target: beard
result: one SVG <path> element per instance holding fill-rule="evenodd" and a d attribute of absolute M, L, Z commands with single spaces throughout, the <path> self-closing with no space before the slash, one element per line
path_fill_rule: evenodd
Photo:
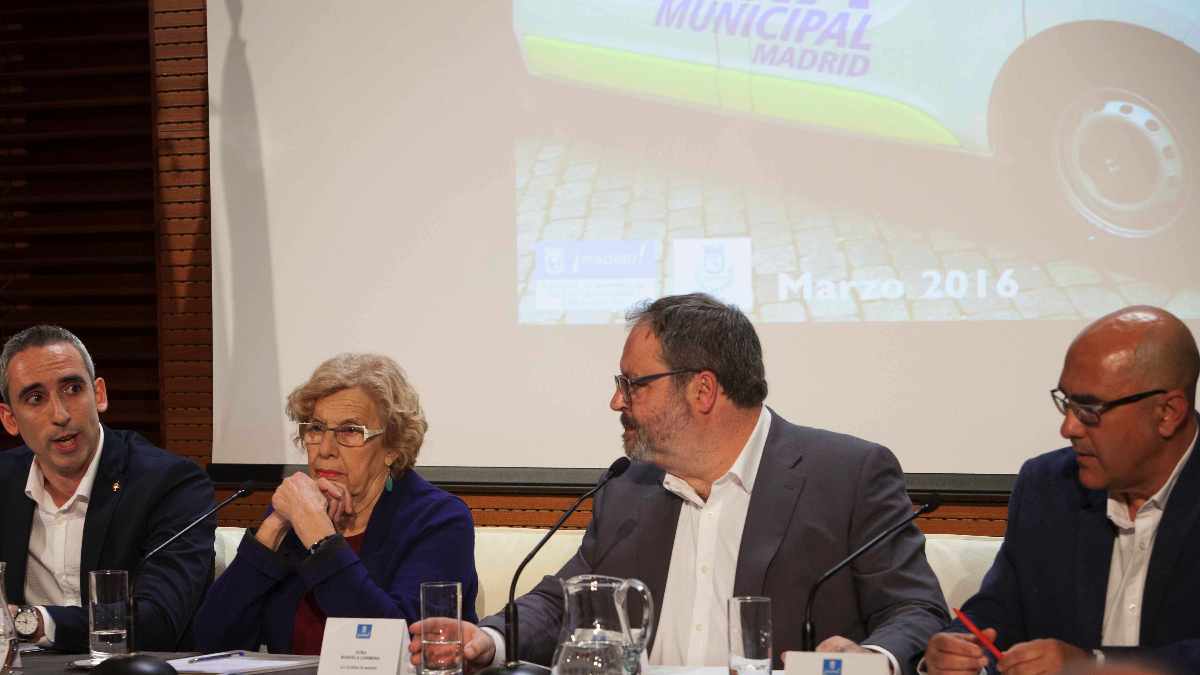
<path fill-rule="evenodd" d="M 624 429 L 637 431 L 632 439 L 623 439 L 624 450 L 627 457 L 634 461 L 657 464 L 656 460 L 669 452 L 666 445 L 688 426 L 688 407 L 682 396 L 672 396 L 667 408 L 658 415 L 648 417 L 640 421 L 627 412 L 621 414 L 620 421 Z"/>

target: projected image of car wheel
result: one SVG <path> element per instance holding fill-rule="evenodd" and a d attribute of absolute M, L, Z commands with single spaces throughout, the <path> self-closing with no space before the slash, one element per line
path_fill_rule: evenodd
<path fill-rule="evenodd" d="M 1200 243 L 1200 88 L 1200 79 L 1189 75 L 1200 71 L 1200 54 L 1165 36 L 1143 28 L 1112 22 L 1090 22 L 1042 32 L 1011 56 L 994 89 L 988 116 L 997 153 L 998 180 L 1007 190 L 1004 199 L 1016 212 L 1014 232 L 1043 255 L 1085 260 L 1115 273 L 1174 281 L 1194 270 L 1193 252 Z"/>
<path fill-rule="evenodd" d="M 1137 239 L 1157 236 L 1178 225 L 1194 195 L 1192 159 L 1179 130 L 1169 117 L 1151 102 L 1132 92 L 1102 88 L 1089 91 L 1069 105 L 1060 115 L 1054 131 L 1055 162 L 1058 184 L 1074 208 L 1091 224 L 1112 235 Z"/>

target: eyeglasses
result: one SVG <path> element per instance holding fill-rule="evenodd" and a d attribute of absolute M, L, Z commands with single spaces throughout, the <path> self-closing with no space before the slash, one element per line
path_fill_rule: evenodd
<path fill-rule="evenodd" d="M 668 376 L 685 373 L 697 373 L 702 371 L 698 369 L 682 369 L 648 375 L 632 379 L 619 375 L 614 376 L 617 388 L 621 391 L 626 404 L 632 404 L 632 392 L 635 387 L 639 387 L 657 379 Z"/>
<path fill-rule="evenodd" d="M 1059 388 L 1054 388 L 1050 393 L 1059 411 L 1065 416 L 1069 408 L 1073 411 L 1081 423 L 1087 426 L 1097 426 L 1100 422 L 1100 416 L 1107 411 L 1120 406 L 1136 402 L 1157 394 L 1167 393 L 1167 390 L 1158 389 L 1137 394 L 1107 402 L 1092 404 L 1077 403 Z"/>
<path fill-rule="evenodd" d="M 302 422 L 297 424 L 297 433 L 304 443 L 310 445 L 317 445 L 322 442 L 327 431 L 333 431 L 335 440 L 340 445 L 347 447 L 361 447 L 369 440 L 385 432 L 382 430 L 369 429 L 360 425 L 343 425 L 336 427 L 329 427 L 318 423 Z"/>

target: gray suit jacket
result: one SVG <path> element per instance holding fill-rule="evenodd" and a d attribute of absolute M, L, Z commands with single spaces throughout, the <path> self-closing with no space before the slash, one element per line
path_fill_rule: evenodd
<path fill-rule="evenodd" d="M 772 411 L 772 422 L 755 482 L 740 546 L 734 585 L 734 595 L 763 595 L 772 598 L 774 668 L 782 669 L 781 653 L 799 648 L 807 592 L 818 577 L 880 532 L 913 512 L 899 463 L 887 448 L 851 436 L 790 424 Z M 661 607 L 682 500 L 662 487 L 663 470 L 637 462 L 627 472 L 604 487 L 593 502 L 593 515 L 578 553 L 554 576 L 547 576 L 531 592 L 519 598 L 520 659 L 549 666 L 556 646 L 564 607 L 560 580 L 587 573 L 639 579 L 649 586 L 657 607 Z M 931 636 L 949 620 L 946 605 L 937 580 L 924 555 L 924 536 L 915 524 L 902 529 L 828 580 L 818 593 L 813 612 L 818 642 L 834 635 L 888 649 L 906 669 L 912 655 L 923 650 Z M 482 620 L 481 624 L 503 633 L 503 613 Z"/>

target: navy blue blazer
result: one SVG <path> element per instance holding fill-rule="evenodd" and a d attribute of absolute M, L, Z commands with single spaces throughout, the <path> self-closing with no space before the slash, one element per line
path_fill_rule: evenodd
<path fill-rule="evenodd" d="M 392 492 L 383 492 L 369 519 L 360 552 L 357 556 L 340 535 L 325 543 L 315 555 L 310 555 L 293 531 L 286 536 L 277 551 L 272 551 L 254 538 L 255 527 L 247 531 L 230 566 L 211 586 L 196 617 L 197 650 L 206 652 L 234 649 L 256 649 L 264 643 L 271 653 L 290 653 L 296 614 L 305 590 L 312 588 L 318 605 L 329 617 L 404 618 L 410 625 L 421 618 L 420 584 L 429 581 L 458 581 L 463 585 L 462 618 L 475 623 L 475 599 L 479 588 L 474 562 L 474 522 L 469 509 L 461 499 L 438 489 L 410 470 L 395 482 Z"/>
<path fill-rule="evenodd" d="M 55 650 L 87 653 L 89 621 L 87 603 L 90 570 L 132 570 L 142 557 L 215 506 L 215 492 L 210 480 L 198 464 L 152 445 L 134 431 L 114 431 L 104 426 L 104 442 L 86 516 L 80 556 L 80 582 L 84 607 L 47 607 L 56 625 Z M 191 621 L 213 576 L 216 517 L 212 516 L 148 561 L 139 574 L 133 593 L 138 603 L 137 648 L 152 651 L 188 651 L 192 650 Z M 5 590 L 9 603 L 25 604 L 24 590 L 29 541 L 36 504 L 24 493 L 34 454 L 26 445 L 0 454 L 0 503 L 4 506 L 0 524 L 0 558 L 6 563 Z"/>
<path fill-rule="evenodd" d="M 1004 542 L 980 589 L 961 609 L 978 627 L 997 629 L 996 646 L 1002 650 L 1031 639 L 1055 638 L 1086 650 L 1101 648 L 1103 617 L 1116 528 L 1107 519 L 1107 491 L 1086 489 L 1079 481 L 1077 460 L 1070 446 L 1026 461 L 1021 470 L 1012 493 Z M 1200 453 L 1193 452 L 1172 490 L 1155 539 L 1145 583 L 1140 623 L 1139 648 L 1104 647 L 1103 652 L 1166 661 L 1182 672 L 1200 672 L 1200 518 Z M 957 619 L 947 630 L 967 632 Z M 989 655 L 989 672 L 995 673 L 995 658 Z"/>

